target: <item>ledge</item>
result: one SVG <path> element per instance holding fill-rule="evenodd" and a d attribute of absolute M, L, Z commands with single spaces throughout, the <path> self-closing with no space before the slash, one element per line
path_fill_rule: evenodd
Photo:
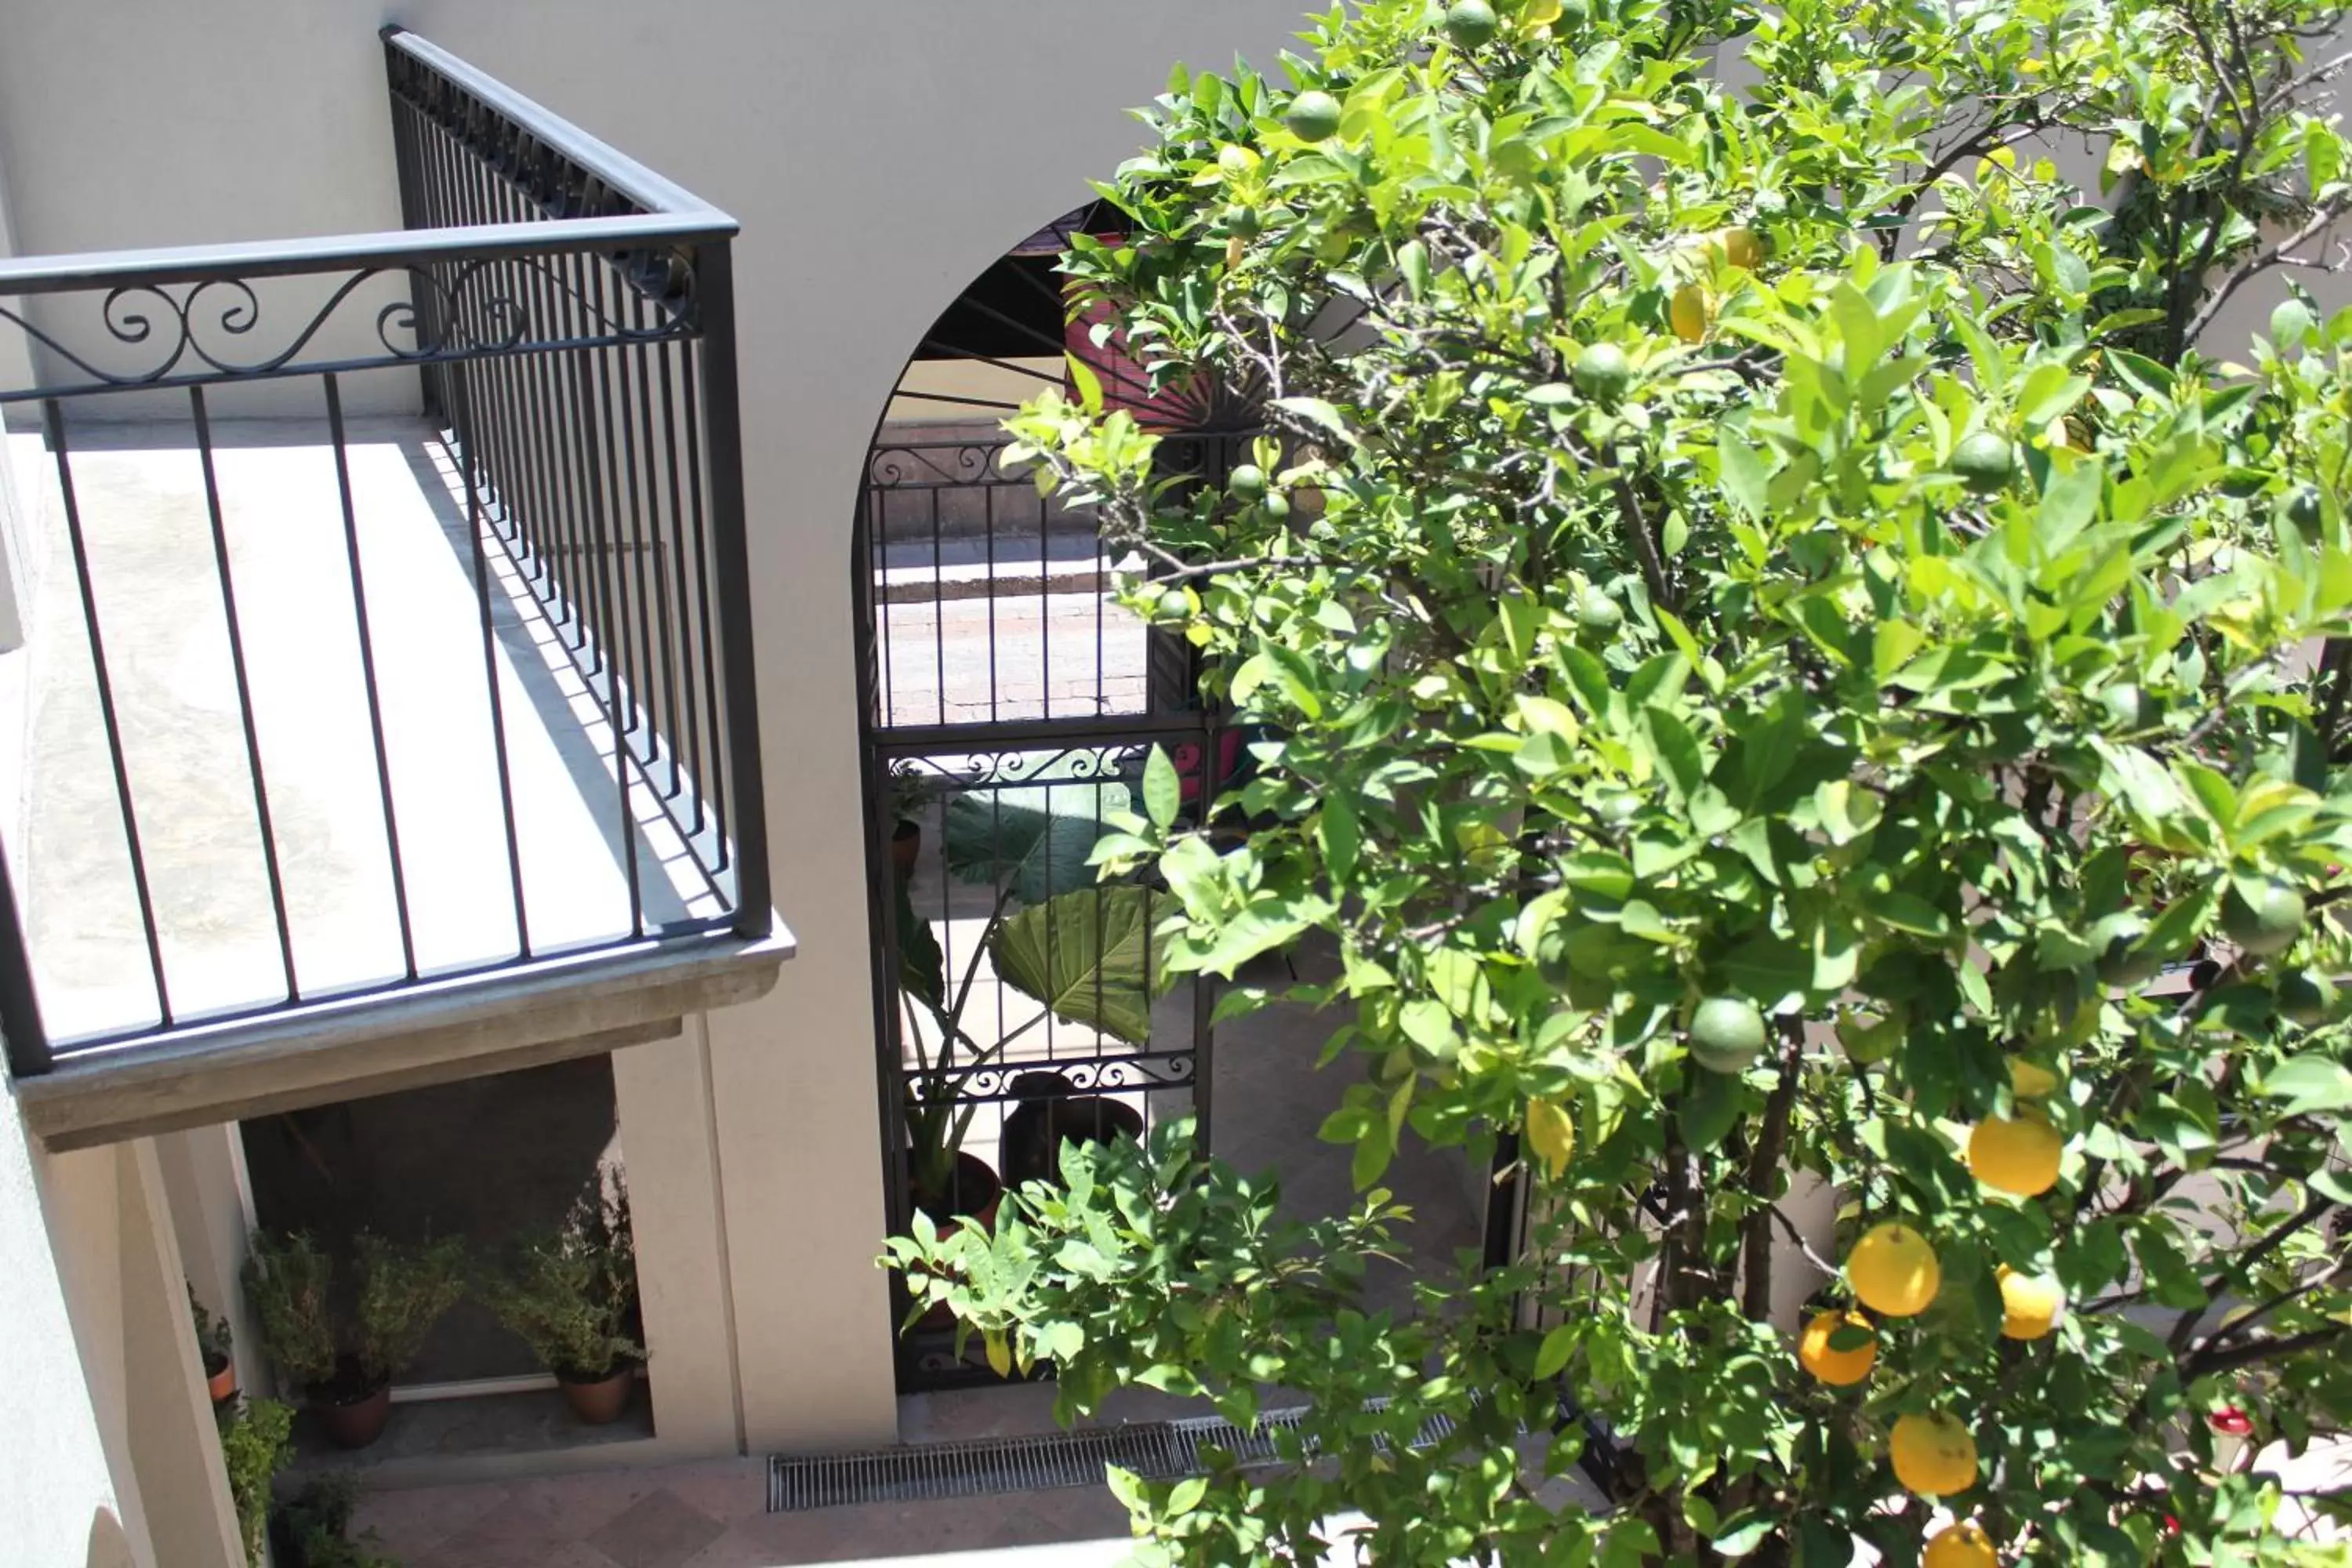
<path fill-rule="evenodd" d="M 720 932 L 570 955 L 482 974 L 425 982 L 394 993 L 325 1001 L 228 1025 L 192 1025 L 152 1038 L 63 1056 L 50 1073 L 13 1082 L 26 1124 L 54 1151 L 85 1148 L 163 1132 L 499 1073 L 676 1037 L 686 1016 L 755 1000 L 771 990 L 795 942 L 782 929 L 757 941 Z"/>

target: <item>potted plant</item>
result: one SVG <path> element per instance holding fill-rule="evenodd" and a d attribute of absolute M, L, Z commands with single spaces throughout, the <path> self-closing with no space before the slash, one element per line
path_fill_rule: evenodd
<path fill-rule="evenodd" d="M 1002 1175 L 1006 1186 L 1017 1187 L 1032 1181 L 1061 1182 L 1060 1157 L 1065 1143 L 1108 1143 L 1121 1136 L 1141 1140 L 1145 1130 L 1142 1115 L 1131 1106 L 1112 1098 L 1083 1094 L 1066 1074 L 1049 1070 L 1020 1074 L 1010 1086 L 1018 1106 L 1006 1116 L 1001 1147 Z"/>
<path fill-rule="evenodd" d="M 364 1447 L 380 1435 L 389 1412 L 391 1378 L 414 1358 L 426 1334 L 463 1293 L 464 1246 L 453 1238 L 406 1245 L 362 1231 L 354 1239 L 352 1278 L 339 1291 L 332 1260 L 306 1233 L 255 1233 L 244 1279 L 268 1354 L 288 1378 L 302 1387 L 307 1402 L 331 1441 L 346 1448 Z"/>
<path fill-rule="evenodd" d="M 610 1423 L 623 1413 L 645 1352 L 637 1335 L 639 1303 L 626 1191 L 616 1173 L 613 1184 L 579 1195 L 561 1226 L 523 1238 L 482 1271 L 477 1294 L 508 1329 L 525 1341 L 555 1377 L 576 1415 L 592 1426 Z"/>
<path fill-rule="evenodd" d="M 247 1559 L 253 1568 L 262 1568 L 264 1543 L 273 1479 L 292 1458 L 290 1430 L 293 1414 L 289 1406 L 273 1400 L 237 1401 L 215 1407 L 223 1462 Z"/>
<path fill-rule="evenodd" d="M 225 1316 L 215 1318 L 196 1297 L 192 1283 L 187 1287 L 189 1306 L 198 1348 L 206 1379 L 210 1399 L 216 1408 L 236 1398 L 238 1388 L 232 1355 L 233 1341 L 229 1323 Z"/>
<path fill-rule="evenodd" d="M 381 1540 L 372 1528 L 353 1541 L 349 1530 L 356 1510 L 357 1486 L 351 1475 L 338 1472 L 320 1476 L 309 1481 L 276 1510 L 271 1521 L 271 1536 L 279 1568 L 399 1568 L 394 1560 L 375 1550 Z"/>
<path fill-rule="evenodd" d="M 1106 754 L 1073 752 L 1012 786 L 959 793 L 942 812 L 942 853 L 947 868 L 958 880 L 989 889 L 991 905 L 977 939 L 969 942 L 951 986 L 938 936 L 915 912 L 906 882 L 898 883 L 894 907 L 899 947 L 901 1042 L 910 1057 L 904 1114 L 908 1135 L 907 1171 L 911 1205 L 945 1232 L 967 1218 L 989 1226 L 1003 1187 L 998 1173 L 962 1147 L 982 1100 L 965 1094 L 977 1073 L 999 1072 L 1014 1042 L 1055 1017 L 1137 1046 L 1149 1039 L 1151 1001 L 1170 982 L 1151 889 L 1137 882 L 1097 885 L 1089 852 L 1132 805 L 1128 784 L 1102 781 L 1110 765 Z M 1006 990 L 1036 1005 L 1034 1012 L 974 1007 L 984 963 Z M 992 1037 L 982 1038 L 973 1021 L 983 1015 L 1000 1021 Z"/>

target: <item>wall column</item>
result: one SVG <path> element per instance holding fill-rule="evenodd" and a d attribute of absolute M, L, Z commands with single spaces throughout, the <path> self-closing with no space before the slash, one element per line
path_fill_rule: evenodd
<path fill-rule="evenodd" d="M 628 1185 L 656 1436 L 663 1444 L 714 1455 L 741 1452 L 742 1425 L 709 1040 L 702 1016 L 687 1018 L 680 1037 L 614 1052 L 611 1057 L 623 1162 Z"/>
<path fill-rule="evenodd" d="M 121 1256 L 123 1391 L 130 1452 L 151 1537 L 169 1552 L 173 1568 L 244 1568 L 245 1557 L 221 1458 L 216 1429 L 186 1300 L 186 1284 L 153 1139 L 142 1139 L 115 1146 Z"/>

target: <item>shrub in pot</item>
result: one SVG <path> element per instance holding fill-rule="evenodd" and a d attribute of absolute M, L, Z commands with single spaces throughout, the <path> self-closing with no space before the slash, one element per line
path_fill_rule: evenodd
<path fill-rule="evenodd" d="M 232 1357 L 233 1339 L 226 1317 L 215 1317 L 197 1300 L 192 1284 L 188 1286 L 188 1300 L 195 1337 L 212 1402 L 216 1408 L 237 1397 L 238 1388 Z"/>
<path fill-rule="evenodd" d="M 293 1414 L 291 1407 L 273 1400 L 236 1401 L 215 1407 L 226 1477 L 238 1520 L 240 1537 L 247 1562 L 254 1568 L 261 1568 L 272 1481 L 291 1458 L 290 1430 Z"/>
<path fill-rule="evenodd" d="M 608 1424 L 623 1412 L 645 1351 L 636 1334 L 639 1304 L 626 1189 L 616 1176 L 612 1185 L 582 1194 L 559 1226 L 523 1237 L 482 1269 L 476 1293 L 505 1327 L 523 1340 L 554 1375 L 576 1415 L 588 1424 Z"/>
<path fill-rule="evenodd" d="M 349 1533 L 357 1501 L 357 1485 L 349 1474 L 334 1473 L 312 1479 L 275 1511 L 270 1523 L 273 1548 L 279 1568 L 400 1568 L 394 1560 L 375 1550 L 380 1539 L 372 1528 L 354 1540 Z"/>
<path fill-rule="evenodd" d="M 331 1440 L 344 1447 L 363 1447 L 379 1436 L 388 1415 L 390 1379 L 414 1359 L 425 1338 L 463 1293 L 466 1253 L 455 1238 L 403 1244 L 363 1231 L 353 1239 L 352 1277 L 339 1289 L 333 1259 L 305 1233 L 254 1234 L 244 1280 L 268 1356 L 287 1377 L 302 1387 L 306 1400 Z"/>

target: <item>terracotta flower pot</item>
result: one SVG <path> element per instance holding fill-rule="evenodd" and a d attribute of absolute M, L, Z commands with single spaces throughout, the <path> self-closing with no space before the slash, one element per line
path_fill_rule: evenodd
<path fill-rule="evenodd" d="M 1143 1117 L 1135 1108 L 1116 1100 L 1080 1095 L 1070 1098 L 1029 1100 L 1006 1117 L 1003 1143 L 1005 1184 L 1013 1188 L 1032 1180 L 1062 1181 L 1058 1160 L 1065 1142 L 1108 1143 L 1122 1136 L 1141 1140 L 1144 1131 Z"/>
<path fill-rule="evenodd" d="M 388 1382 L 355 1397 L 337 1398 L 332 1395 L 339 1391 L 334 1385 L 310 1391 L 310 1406 L 330 1440 L 341 1449 L 362 1449 L 377 1440 L 386 1425 L 391 1401 Z"/>
<path fill-rule="evenodd" d="M 560 1371 L 555 1373 L 562 1394 L 576 1416 L 585 1425 L 599 1426 L 612 1423 L 625 1411 L 633 1391 L 636 1369 L 633 1363 L 622 1363 L 604 1374 L 580 1375 Z"/>
<path fill-rule="evenodd" d="M 227 1357 L 208 1355 L 205 1363 L 209 1397 L 214 1405 L 224 1405 L 235 1399 L 239 1392 L 237 1379 L 234 1364 Z"/>

